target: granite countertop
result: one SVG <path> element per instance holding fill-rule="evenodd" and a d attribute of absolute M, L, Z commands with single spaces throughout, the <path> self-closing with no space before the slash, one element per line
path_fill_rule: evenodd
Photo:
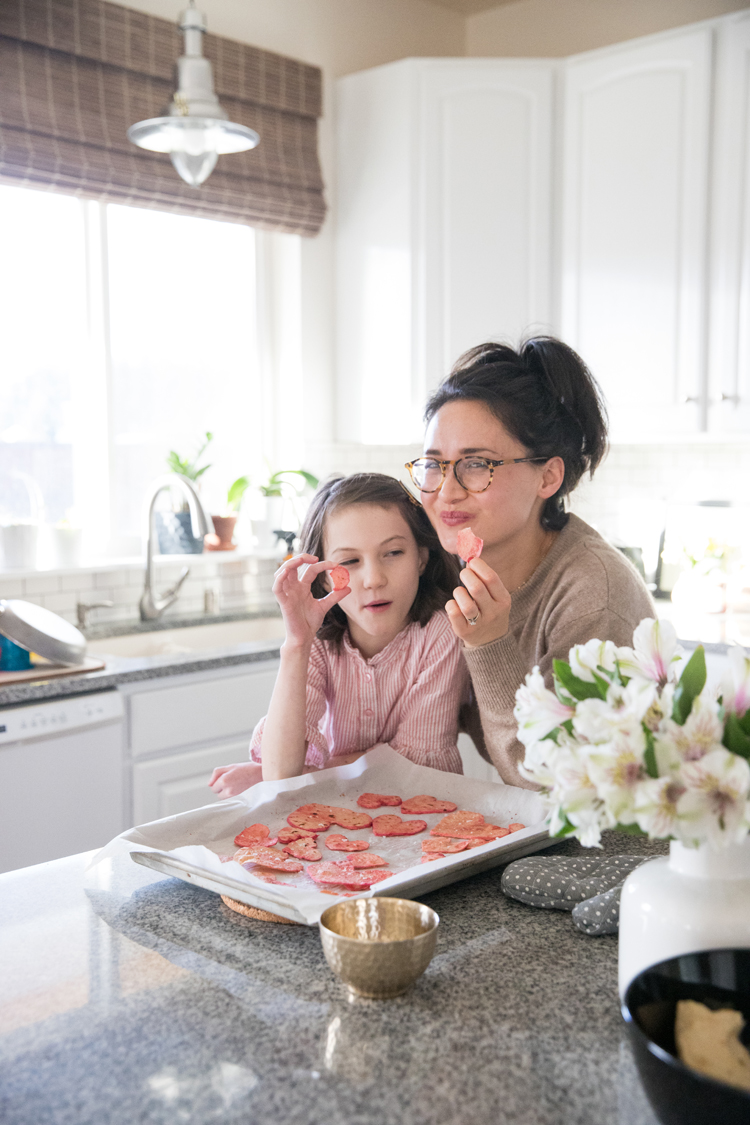
<path fill-rule="evenodd" d="M 316 929 L 253 921 L 231 913 L 213 893 L 156 874 L 121 856 L 84 873 L 86 854 L 0 876 L 0 996 L 0 1118 L 5 1125 L 157 1125 L 223 1123 L 279 1125 L 493 1125 L 656 1125 L 634 1068 L 617 997 L 617 938 L 588 938 L 574 928 L 569 914 L 534 910 L 500 894 L 500 868 L 423 897 L 442 917 L 437 954 L 425 974 L 405 996 L 389 1001 L 351 1000 L 325 963 Z M 610 833 L 605 851 L 656 854 L 666 848 Z M 569 841 L 555 847 L 562 853 L 578 853 L 579 844 Z"/>
<path fill-rule="evenodd" d="M 106 656 L 106 667 L 100 671 L 51 679 L 43 679 L 0 685 L 0 708 L 115 689 L 122 684 L 278 658 L 282 636 L 276 640 L 249 641 L 212 649 L 196 649 L 190 652 L 165 655 L 136 657 Z M 110 627 L 102 626 L 87 631 L 87 639 L 97 639 L 141 632 L 149 632 L 193 626 L 280 616 L 266 608 L 257 611 L 143 623 L 116 624 Z M 284 632 L 281 623 L 279 633 Z"/>

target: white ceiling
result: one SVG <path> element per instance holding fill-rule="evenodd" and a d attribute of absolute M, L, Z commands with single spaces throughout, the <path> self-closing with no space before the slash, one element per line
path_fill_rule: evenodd
<path fill-rule="evenodd" d="M 431 2 L 465 15 L 473 14 L 510 3 L 514 2 L 514 0 L 431 0 Z"/>

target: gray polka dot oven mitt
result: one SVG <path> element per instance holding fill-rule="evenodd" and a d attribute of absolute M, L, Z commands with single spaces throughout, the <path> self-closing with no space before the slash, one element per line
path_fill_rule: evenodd
<path fill-rule="evenodd" d="M 531 857 L 520 859 L 509 864 L 502 876 L 501 889 L 509 897 L 538 908 L 571 911 L 574 923 L 581 932 L 591 936 L 618 933 L 620 894 L 625 878 L 648 858 L 629 855 L 603 857 Z"/>

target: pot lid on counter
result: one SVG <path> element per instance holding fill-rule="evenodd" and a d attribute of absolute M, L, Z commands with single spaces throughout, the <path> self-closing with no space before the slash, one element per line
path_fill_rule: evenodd
<path fill-rule="evenodd" d="M 78 629 L 59 615 L 45 608 L 24 600 L 0 600 L 0 634 L 22 647 L 54 663 L 61 664 L 79 664 L 86 653 L 86 639 Z"/>

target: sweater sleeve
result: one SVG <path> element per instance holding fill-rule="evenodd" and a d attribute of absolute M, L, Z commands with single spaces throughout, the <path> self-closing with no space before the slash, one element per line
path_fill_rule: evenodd
<path fill-rule="evenodd" d="M 587 557 L 585 566 L 547 593 L 549 603 L 539 635 L 535 638 L 534 657 L 525 658 L 515 632 L 511 631 L 502 638 L 480 648 L 464 650 L 464 654 L 471 677 L 486 747 L 491 760 L 505 783 L 527 788 L 534 788 L 517 770 L 525 751 L 517 736 L 517 726 L 513 713 L 516 691 L 536 663 L 539 667 L 548 688 L 553 689 L 553 660 L 567 660 L 570 649 L 595 637 L 613 642 L 619 646 L 632 644 L 633 630 L 640 620 L 654 613 L 648 593 L 634 572 L 620 571 L 614 575 L 603 559 L 592 552 Z"/>

